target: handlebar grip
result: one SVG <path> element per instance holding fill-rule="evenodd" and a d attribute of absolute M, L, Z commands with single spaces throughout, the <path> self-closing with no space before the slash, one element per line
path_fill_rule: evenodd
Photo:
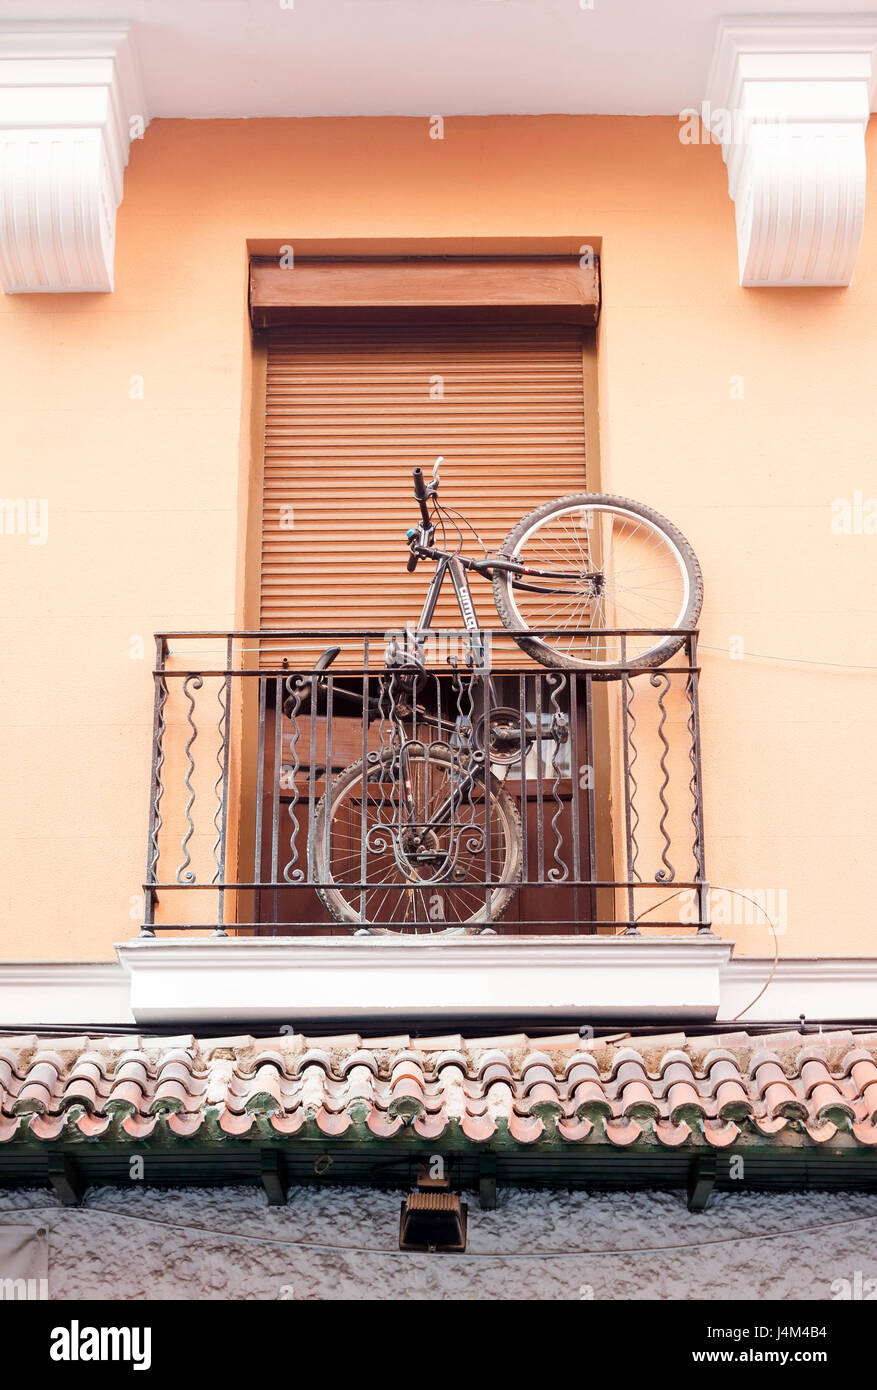
<path fill-rule="evenodd" d="M 407 564 L 407 572 L 412 573 L 416 568 L 419 557 L 415 554 L 410 554 Z"/>
<path fill-rule="evenodd" d="M 428 494 L 420 467 L 413 468 L 414 491 L 414 495 L 419 504 L 422 520 L 425 526 L 429 526 L 429 514 L 427 506 Z"/>

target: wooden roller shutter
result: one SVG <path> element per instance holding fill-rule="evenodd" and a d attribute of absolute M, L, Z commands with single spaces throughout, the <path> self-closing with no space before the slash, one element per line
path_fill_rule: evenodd
<path fill-rule="evenodd" d="M 269 335 L 262 533 L 261 622 L 262 628 L 396 628 L 417 620 L 430 568 L 407 574 L 405 532 L 419 517 L 411 486 L 411 468 L 418 463 L 429 475 L 435 456 L 443 453 L 440 499 L 470 520 L 489 550 L 496 549 L 515 522 L 542 501 L 586 486 L 582 329 L 571 324 L 423 324 L 419 325 L 278 328 Z M 483 625 L 499 626 L 489 586 L 475 576 L 472 587 Z M 461 626 L 450 587 L 436 618 L 436 625 Z M 464 530 L 464 551 L 479 554 L 474 536 Z"/>

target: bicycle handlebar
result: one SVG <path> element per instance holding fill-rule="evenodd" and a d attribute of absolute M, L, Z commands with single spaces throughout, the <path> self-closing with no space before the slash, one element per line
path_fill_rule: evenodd
<path fill-rule="evenodd" d="M 422 519 L 425 526 L 430 526 L 430 519 L 427 507 L 427 502 L 429 495 L 424 480 L 422 471 L 420 467 L 413 468 L 414 492 L 414 497 L 419 502 Z"/>

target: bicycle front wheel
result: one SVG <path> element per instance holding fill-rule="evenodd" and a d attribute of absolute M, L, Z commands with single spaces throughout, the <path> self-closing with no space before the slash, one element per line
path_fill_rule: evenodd
<path fill-rule="evenodd" d="M 496 607 L 502 622 L 525 651 L 542 665 L 587 670 L 602 679 L 617 678 L 625 667 L 648 669 L 660 665 L 681 648 L 684 638 L 673 636 L 674 630 L 694 627 L 703 601 L 700 566 L 688 541 L 671 522 L 644 504 L 605 494 L 573 494 L 547 503 L 527 515 L 508 535 L 500 550 L 501 558 L 519 561 L 529 569 L 551 571 L 552 579 L 494 571 L 493 584 Z M 609 636 L 607 629 L 650 629 L 649 635 Z"/>
<path fill-rule="evenodd" d="M 311 854 L 318 895 L 335 920 L 353 927 L 374 927 L 391 931 L 435 932 L 484 926 L 499 919 L 515 893 L 521 870 L 521 825 L 517 807 L 493 775 L 487 788 L 483 764 L 467 776 L 466 765 L 450 747 L 434 745 L 412 745 L 407 749 L 404 774 L 397 754 L 389 765 L 379 759 L 354 763 L 339 774 L 315 809 Z"/>

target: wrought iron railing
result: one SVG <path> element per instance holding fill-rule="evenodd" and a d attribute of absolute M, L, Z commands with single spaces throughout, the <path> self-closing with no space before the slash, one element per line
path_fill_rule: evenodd
<path fill-rule="evenodd" d="M 640 670 L 626 654 L 644 634 L 615 632 L 623 667 L 613 680 L 584 669 L 544 669 L 523 656 L 505 631 L 485 635 L 490 662 L 471 670 L 454 635 L 433 634 L 423 669 L 387 667 L 387 633 L 306 631 L 161 633 L 156 640 L 154 730 L 143 935 L 172 931 L 287 935 L 394 932 L 541 934 L 708 931 L 698 693 L 697 633 L 681 633 L 677 654 L 656 670 Z M 318 658 L 331 647 L 341 648 L 328 668 Z"/>

